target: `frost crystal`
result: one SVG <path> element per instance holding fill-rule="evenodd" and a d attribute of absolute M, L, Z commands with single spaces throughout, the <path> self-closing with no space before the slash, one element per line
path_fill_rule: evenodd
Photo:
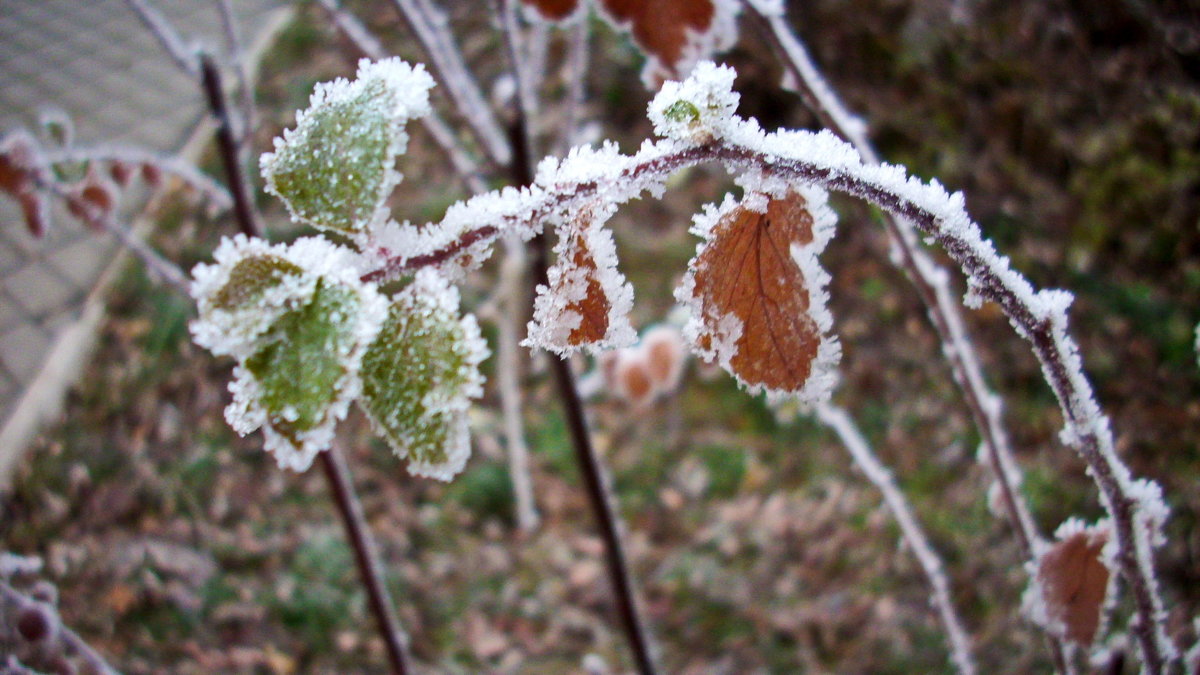
<path fill-rule="evenodd" d="M 275 140 L 275 152 L 262 155 L 260 162 L 267 190 L 283 199 L 295 221 L 353 236 L 360 234 L 370 225 L 386 218 L 385 200 L 402 176 L 394 169 L 395 157 L 405 150 L 408 138 L 403 127 L 408 120 L 429 113 L 428 92 L 434 81 L 419 65 L 414 68 L 396 57 L 375 63 L 362 59 L 354 82 L 341 79 L 317 85 L 308 109 L 298 113 L 296 127 Z"/>
<path fill-rule="evenodd" d="M 834 368 L 840 357 L 840 345 L 829 333 L 833 319 L 826 308 L 828 276 L 816 259 L 831 237 L 836 218 L 827 205 L 824 190 L 802 187 L 778 197 L 750 194 L 741 204 L 728 195 L 720 208 L 706 207 L 705 213 L 696 217 L 692 232 L 703 238 L 675 297 L 688 308 L 690 316 L 683 333 L 691 348 L 703 361 L 714 361 L 737 378 L 738 382 L 752 394 L 765 392 L 773 402 L 789 397 L 808 404 L 827 398 L 835 380 Z"/>
<path fill-rule="evenodd" d="M 466 419 L 470 400 L 482 394 L 483 377 L 477 367 L 490 354 L 473 316 L 459 317 L 459 294 L 442 275 L 431 269 L 419 270 L 414 281 L 396 296 L 384 324 L 364 356 L 362 369 L 363 389 L 361 404 L 377 431 L 383 435 L 398 456 L 408 458 L 410 473 L 446 481 L 461 471 L 471 451 Z"/>
<path fill-rule="evenodd" d="M 373 339 L 386 311 L 386 303 L 373 287 L 360 282 L 354 268 L 354 253 L 320 238 L 303 238 L 290 245 L 273 245 L 241 235 L 223 241 L 215 255 L 217 264 L 196 266 L 192 290 L 201 316 L 190 325 L 195 341 L 217 354 L 233 355 L 238 361 L 230 388 L 234 400 L 225 410 L 227 422 L 242 435 L 263 428 L 266 449 L 273 453 L 281 466 L 300 471 L 308 467 L 316 453 L 330 446 L 334 428 L 359 392 L 358 368 L 365 346 Z"/>
<path fill-rule="evenodd" d="M 548 285 L 538 285 L 533 314 L 524 345 L 550 350 L 564 357 L 579 349 L 593 351 L 632 345 L 638 337 L 627 317 L 633 305 L 633 288 L 618 270 L 615 246 L 611 232 L 602 225 L 616 207 L 598 205 L 592 209 L 585 209 L 558 229 L 559 241 L 555 248 L 556 262 L 547 272 Z"/>
<path fill-rule="evenodd" d="M 690 76 L 682 82 L 668 81 L 650 103 L 648 113 L 656 134 L 668 138 L 691 143 L 702 143 L 725 137 L 736 122 L 734 116 L 740 96 L 731 89 L 737 73 L 731 68 L 705 61 L 698 64 Z"/>

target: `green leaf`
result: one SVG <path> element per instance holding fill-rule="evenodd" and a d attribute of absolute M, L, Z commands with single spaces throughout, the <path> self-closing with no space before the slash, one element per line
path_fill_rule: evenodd
<path fill-rule="evenodd" d="M 298 277 L 304 273 L 301 267 L 272 254 L 243 258 L 230 271 L 228 280 L 213 296 L 210 302 L 213 308 L 229 311 L 242 309 L 262 298 L 266 291 L 279 285 L 289 276 Z"/>
<path fill-rule="evenodd" d="M 395 58 L 375 64 L 361 61 L 356 81 L 339 80 L 317 86 L 308 109 L 298 115 L 296 127 L 275 140 L 275 152 L 263 155 L 261 162 L 267 189 L 285 202 L 295 220 L 352 237 L 363 232 L 383 209 L 387 198 L 401 176 L 394 169 L 396 157 L 405 150 L 407 139 L 403 124 L 411 117 L 423 114 L 428 110 L 428 90 L 433 81 L 419 67 L 415 69 Z"/>
<path fill-rule="evenodd" d="M 462 470 L 470 453 L 466 414 L 471 398 L 481 396 L 483 379 L 477 366 L 489 354 L 473 316 L 458 318 L 458 292 L 433 270 L 421 270 L 415 281 L 398 294 L 380 331 L 364 355 L 361 370 L 363 388 L 361 404 L 379 432 L 399 456 L 409 458 L 409 472 L 446 481 Z"/>
<path fill-rule="evenodd" d="M 357 393 L 355 374 L 361 351 L 358 347 L 359 329 L 356 316 L 362 308 L 362 300 L 356 289 L 330 284 L 321 278 L 310 301 L 302 307 L 283 314 L 257 342 L 257 349 L 236 372 L 238 379 L 232 389 L 236 399 L 226 411 L 226 417 L 234 429 L 244 434 L 262 427 L 266 437 L 266 448 L 275 454 L 280 464 L 299 470 L 306 469 L 315 453 L 328 447 L 337 420 L 343 417 L 350 401 Z"/>

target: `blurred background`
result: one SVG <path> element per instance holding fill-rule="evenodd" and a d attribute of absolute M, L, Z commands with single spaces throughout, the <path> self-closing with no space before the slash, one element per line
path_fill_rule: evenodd
<path fill-rule="evenodd" d="M 1200 19 L 1187 3 L 816 0 L 788 6 L 791 23 L 848 107 L 862 115 L 883 158 L 966 194 L 969 214 L 1035 285 L 1073 291 L 1072 328 L 1124 459 L 1137 474 L 1160 482 L 1172 511 L 1158 565 L 1175 635 L 1196 639 L 1190 622 L 1200 613 L 1200 383 L 1194 329 L 1200 317 Z M 279 471 L 256 435 L 238 439 L 221 418 L 232 363 L 212 357 L 189 342 L 190 303 L 128 264 L 104 293 L 95 349 L 55 421 L 34 439 L 0 498 L 0 543 L 11 552 L 44 557 L 65 620 L 126 672 L 380 672 L 384 654 L 326 485 L 316 474 Z M 612 472 L 647 620 L 661 648 L 663 669 L 671 673 L 944 672 L 950 668 L 926 582 L 875 489 L 854 469 L 835 436 L 809 417 L 778 413 L 692 362 L 678 393 L 641 410 L 600 389 L 588 405 L 595 438 Z M 518 533 L 493 380 L 472 417 L 476 448 L 465 472 L 448 485 L 410 477 L 356 412 L 343 424 L 343 437 L 414 653 L 425 672 L 582 673 L 585 655 L 594 654 L 617 673 L 631 667 L 612 609 L 601 553 L 542 354 L 525 364 L 525 420 L 540 527 Z M 823 256 L 843 358 L 836 400 L 850 411 L 903 488 L 942 557 L 983 670 L 1010 674 L 1050 670 L 1042 635 L 1018 613 L 1027 574 L 1012 531 L 987 507 L 987 471 L 974 460 L 979 441 L 915 292 L 889 261 L 879 212 L 835 195 L 839 232 Z M 1103 514 L 1080 460 L 1057 439 L 1063 420 L 1028 348 L 993 305 L 966 315 L 991 386 L 1001 396 L 1032 512 L 1046 535 L 1071 515 L 1094 521 Z M 735 188 L 722 172 L 700 167 L 674 180 L 665 200 L 633 202 L 613 219 L 622 266 L 637 291 L 633 322 L 641 330 L 665 321 L 696 239 L 687 233 L 691 215 Z M 261 118 L 254 153 L 265 151 L 320 81 L 351 75 L 358 55 L 316 8 L 301 2 L 263 53 L 256 92 Z M 596 139 L 612 138 L 630 153 L 650 135 L 639 51 L 604 22 L 593 21 L 585 114 Z M 767 127 L 816 128 L 797 96 L 779 88 L 781 72 L 764 43 L 744 26 L 742 40 L 718 59 L 737 68 L 742 113 Z M 464 194 L 436 146 L 416 125 L 393 206 L 399 218 L 434 220 Z M 220 237 L 236 231 L 228 216 L 212 217 L 181 191 L 154 206 L 152 240 L 186 269 L 207 258 Z M 468 3 L 447 3 L 465 57 L 502 106 L 515 106 L 494 83 L 503 64 L 489 14 Z M 401 57 L 424 60 L 389 2 L 346 2 Z M 553 32 L 540 148 L 547 153 L 562 110 L 562 33 Z M 484 300 L 498 273 L 493 263 L 466 282 L 466 307 Z M 278 201 L 258 201 L 275 236 L 298 236 Z M 0 25 L 9 22 L 21 0 L 0 0 Z M 199 154 L 206 172 L 222 175 L 212 148 Z"/>

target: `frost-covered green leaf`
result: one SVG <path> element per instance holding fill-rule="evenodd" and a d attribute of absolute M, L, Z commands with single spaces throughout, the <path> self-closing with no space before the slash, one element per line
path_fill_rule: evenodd
<path fill-rule="evenodd" d="M 300 471 L 309 466 L 315 453 L 328 447 L 336 425 L 360 390 L 358 371 L 363 354 L 386 315 L 387 303 L 374 287 L 359 280 L 352 251 L 321 238 L 305 238 L 288 245 L 274 245 L 240 236 L 224 241 L 216 253 L 217 264 L 196 266 L 192 289 L 201 314 L 191 326 L 196 342 L 218 354 L 230 354 L 239 360 L 230 389 L 235 397 L 226 410 L 226 419 L 235 430 L 244 435 L 263 428 L 266 449 L 274 454 L 280 465 Z"/>
<path fill-rule="evenodd" d="M 429 113 L 428 92 L 434 82 L 419 64 L 415 69 L 396 57 L 378 62 L 360 61 L 355 81 L 340 79 L 316 86 L 308 109 L 298 113 L 296 127 L 275 140 L 275 152 L 262 155 L 261 166 L 268 191 L 282 198 L 295 220 L 351 236 L 359 234 L 384 214 L 385 200 L 402 176 L 394 169 L 396 157 L 405 151 L 408 138 L 403 126 L 410 119 Z"/>
<path fill-rule="evenodd" d="M 257 349 L 256 340 L 285 313 L 306 305 L 314 292 L 318 278 L 325 275 L 338 284 L 358 286 L 354 253 L 346 248 L 337 246 L 322 238 L 302 238 L 289 245 L 281 244 L 271 245 L 260 239 L 239 235 L 223 240 L 214 254 L 215 264 L 198 264 L 193 271 L 192 295 L 197 300 L 199 319 L 190 326 L 196 342 L 214 353 L 244 359 Z"/>
<path fill-rule="evenodd" d="M 466 415 L 470 400 L 482 394 L 483 377 L 477 367 L 489 353 L 473 315 L 459 318 L 459 292 L 434 270 L 419 271 L 414 282 L 396 296 L 383 326 L 363 357 L 361 376 L 363 384 L 361 404 L 379 432 L 399 456 L 409 458 L 409 472 L 446 481 L 462 470 L 470 451 Z"/>

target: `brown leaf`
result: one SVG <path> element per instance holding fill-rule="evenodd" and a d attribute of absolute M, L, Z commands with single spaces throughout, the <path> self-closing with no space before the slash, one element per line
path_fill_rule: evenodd
<path fill-rule="evenodd" d="M 713 227 L 704 246 L 689 265 L 694 334 L 693 345 L 703 359 L 716 359 L 752 392 L 764 390 L 772 394 L 804 394 L 824 348 L 825 359 L 836 358 L 836 343 L 827 340 L 814 310 L 813 285 L 820 280 L 808 279 L 792 255 L 792 245 L 803 247 L 814 244 L 815 217 L 804 197 L 793 191 L 783 198 L 769 200 L 764 214 L 738 204 L 726 210 Z"/>
<path fill-rule="evenodd" d="M 616 385 L 614 392 L 621 400 L 636 408 L 641 408 L 649 403 L 655 392 L 655 384 L 648 361 L 640 351 L 623 351 L 615 369 Z"/>
<path fill-rule="evenodd" d="M 565 309 L 578 313 L 582 317 L 579 326 L 572 330 L 568 337 L 568 344 L 575 346 L 597 342 L 603 339 L 607 333 L 609 322 L 608 315 L 611 305 L 604 292 L 597 275 L 596 264 L 581 232 L 571 235 L 571 242 L 568 246 L 571 267 L 586 271 L 586 294 L 582 299 L 569 303 Z"/>
<path fill-rule="evenodd" d="M 523 0 L 526 5 L 534 8 L 546 19 L 557 21 L 562 20 L 573 14 L 579 5 L 579 0 Z"/>
<path fill-rule="evenodd" d="M 559 242 L 555 249 L 557 260 L 547 273 L 547 284 L 539 286 L 527 344 L 565 354 L 584 347 L 593 349 L 623 346 L 637 337 L 626 317 L 632 304 L 632 289 L 616 268 L 616 255 L 611 233 L 603 229 L 590 211 L 585 210 L 559 228 Z"/>
<path fill-rule="evenodd" d="M 639 47 L 648 54 L 654 56 L 671 75 L 679 75 L 677 68 L 684 58 L 689 39 L 689 31 L 697 35 L 708 33 L 713 23 L 715 10 L 712 0 L 665 0 L 654 2 L 643 0 L 601 0 L 601 4 L 617 24 L 627 25 Z"/>
<path fill-rule="evenodd" d="M 1055 624 L 1062 624 L 1067 640 L 1086 647 L 1091 644 L 1096 636 L 1109 584 L 1110 571 L 1101 558 L 1101 552 L 1109 537 L 1108 529 L 1095 529 L 1076 532 L 1057 542 L 1039 559 L 1037 580 L 1041 588 L 1048 618 Z"/>

